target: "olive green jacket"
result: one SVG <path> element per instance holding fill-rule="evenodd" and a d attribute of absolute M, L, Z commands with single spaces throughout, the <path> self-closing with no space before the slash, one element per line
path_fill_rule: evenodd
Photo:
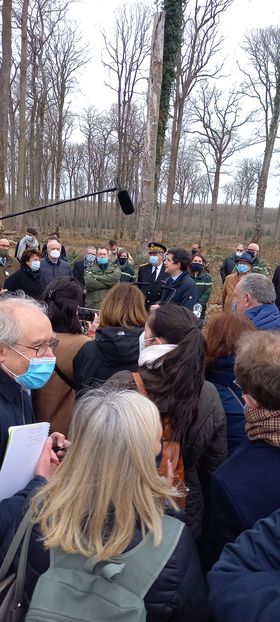
<path fill-rule="evenodd" d="M 86 307 L 99 309 L 102 301 L 104 297 L 112 286 L 119 282 L 121 277 L 121 271 L 119 267 L 109 263 L 104 272 L 97 263 L 86 270 L 84 274 L 85 286 L 87 292 L 85 301 Z"/>

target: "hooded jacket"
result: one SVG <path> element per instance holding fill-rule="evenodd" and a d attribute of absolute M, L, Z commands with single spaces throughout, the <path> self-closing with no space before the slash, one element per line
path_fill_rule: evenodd
<path fill-rule="evenodd" d="M 252 321 L 256 328 L 260 330 L 273 330 L 280 329 L 280 312 L 275 304 L 262 304 L 245 311 L 245 316 Z"/>
<path fill-rule="evenodd" d="M 84 345 L 78 352 L 73 361 L 75 391 L 78 392 L 84 389 L 93 388 L 104 383 L 108 379 L 116 372 L 124 370 L 136 371 L 138 368 L 139 346 L 139 337 L 144 328 L 136 327 L 129 329 L 121 327 L 109 327 L 96 329 L 96 338 L 94 342 L 90 342 Z"/>

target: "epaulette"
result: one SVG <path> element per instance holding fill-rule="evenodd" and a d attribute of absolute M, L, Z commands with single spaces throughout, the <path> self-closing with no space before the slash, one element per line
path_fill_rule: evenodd
<path fill-rule="evenodd" d="M 151 264 L 148 262 L 140 265 L 139 264 L 139 269 L 141 267 L 148 266 Z"/>

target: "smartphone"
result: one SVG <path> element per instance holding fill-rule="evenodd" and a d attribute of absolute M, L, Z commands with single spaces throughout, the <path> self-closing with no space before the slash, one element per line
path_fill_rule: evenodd
<path fill-rule="evenodd" d="M 83 321 L 87 321 L 91 322 L 95 320 L 95 314 L 99 315 L 99 311 L 98 309 L 82 307 L 78 307 L 78 318 Z"/>

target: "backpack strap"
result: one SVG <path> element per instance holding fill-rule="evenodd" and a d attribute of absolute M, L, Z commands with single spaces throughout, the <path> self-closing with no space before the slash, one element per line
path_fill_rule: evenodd
<path fill-rule="evenodd" d="M 148 397 L 148 395 L 143 381 L 141 376 L 139 372 L 131 372 L 132 375 L 137 388 L 139 393 L 144 396 L 147 397 Z"/>
<path fill-rule="evenodd" d="M 236 394 L 234 390 L 229 386 L 227 386 L 227 388 L 229 391 L 233 396 L 242 408 L 243 410 L 244 408 L 244 404 Z"/>
<path fill-rule="evenodd" d="M 69 379 L 59 367 L 55 363 L 55 371 L 60 378 L 73 390 L 75 390 L 75 386 L 73 382 Z"/>
<path fill-rule="evenodd" d="M 86 569 L 93 571 L 107 579 L 111 580 L 143 599 L 150 588 L 163 569 L 177 545 L 184 527 L 184 523 L 168 515 L 164 515 L 162 519 L 162 539 L 159 546 L 154 546 L 152 533 L 149 531 L 141 542 L 136 547 L 125 553 L 105 563 L 99 562 L 95 556 L 89 559 L 85 563 Z"/>
<path fill-rule="evenodd" d="M 18 549 L 19 548 L 24 537 L 31 525 L 30 534 L 33 526 L 31 520 L 32 512 L 30 508 L 29 508 L 22 520 L 14 536 L 6 554 L 2 563 L 0 570 L 0 582 L 5 579 L 9 571 Z"/>

